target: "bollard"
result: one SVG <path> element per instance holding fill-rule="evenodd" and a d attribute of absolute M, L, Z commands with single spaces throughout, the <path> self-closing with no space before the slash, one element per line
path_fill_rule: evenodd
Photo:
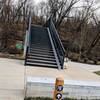
<path fill-rule="evenodd" d="M 64 79 L 59 77 L 60 78 L 56 78 L 55 87 L 54 95 L 53 100 L 63 100 L 63 89 L 64 83 Z"/>

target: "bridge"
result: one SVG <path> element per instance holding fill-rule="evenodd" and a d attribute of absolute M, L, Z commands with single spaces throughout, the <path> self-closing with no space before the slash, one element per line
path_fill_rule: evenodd
<path fill-rule="evenodd" d="M 25 44 L 25 55 L 26 53 L 25 60 L 25 65 L 36 66 L 43 67 L 56 68 L 61 69 L 65 68 L 63 66 L 64 62 L 65 52 L 64 48 L 59 37 L 59 35 L 51 18 L 46 22 L 45 26 L 42 26 L 32 25 L 31 20 L 31 16 L 29 19 L 27 31 L 26 35 Z"/>

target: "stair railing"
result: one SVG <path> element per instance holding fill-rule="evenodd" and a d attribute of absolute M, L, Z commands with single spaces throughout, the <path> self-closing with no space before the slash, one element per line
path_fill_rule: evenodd
<path fill-rule="evenodd" d="M 31 37 L 31 24 L 32 20 L 30 15 L 29 20 L 29 25 L 28 34 L 29 32 L 28 37 L 28 42 L 27 47 L 28 45 L 30 49 L 30 43 L 31 39 L 30 41 Z"/>
<path fill-rule="evenodd" d="M 47 23 L 46 23 L 48 28 L 49 28 L 50 33 L 55 47 L 55 49 L 57 53 L 58 58 L 61 66 L 61 69 L 63 69 L 64 60 L 65 54 L 65 50 L 63 46 L 57 31 L 53 22 L 51 18 L 50 18 Z"/>
<path fill-rule="evenodd" d="M 30 52 L 30 43 L 31 39 L 30 41 L 31 37 L 31 19 L 32 21 L 31 17 L 31 15 L 28 19 L 28 24 L 26 33 L 25 40 L 24 50 L 25 62 L 26 63 L 26 60 L 28 52 Z M 27 64 L 25 64 L 25 65 L 26 65 Z"/>

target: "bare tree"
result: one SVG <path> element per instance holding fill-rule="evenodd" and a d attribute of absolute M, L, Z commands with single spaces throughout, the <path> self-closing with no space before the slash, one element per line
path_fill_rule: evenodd
<path fill-rule="evenodd" d="M 51 17 L 52 17 L 55 24 L 56 28 L 58 28 L 64 19 L 65 17 L 66 19 L 69 15 L 71 11 L 75 4 L 79 2 L 81 0 L 49 0 L 50 12 Z"/>
<path fill-rule="evenodd" d="M 96 35 L 95 36 L 90 44 L 89 48 L 88 48 L 86 53 L 87 55 L 90 54 L 90 53 L 92 50 L 96 45 L 99 41 L 100 39 L 100 22 L 97 17 L 93 16 L 93 19 L 95 23 L 95 27 L 97 31 Z"/>
<path fill-rule="evenodd" d="M 26 12 L 28 8 L 27 7 L 27 1 L 29 0 L 22 0 L 24 1 L 20 0 L 17 2 L 19 3 L 15 5 L 17 6 L 13 5 L 13 0 L 0 0 L 0 25 L 2 22 L 1 28 L 2 26 L 3 31 L 1 36 L 2 36 L 1 40 L 2 44 L 2 47 L 7 48 L 8 42 L 8 40 L 12 37 L 16 37 L 17 34 L 16 34 L 18 30 L 19 24 L 21 28 L 22 25 L 21 25 L 23 22 L 23 29 L 25 29 L 26 18 L 27 16 L 27 12 Z"/>

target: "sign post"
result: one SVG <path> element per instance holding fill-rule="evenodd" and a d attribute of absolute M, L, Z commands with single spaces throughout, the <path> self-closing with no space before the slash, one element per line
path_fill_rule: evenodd
<path fill-rule="evenodd" d="M 53 100 L 63 100 L 63 90 L 64 82 L 63 78 L 59 78 L 61 77 L 57 78 L 56 77 L 55 88 Z"/>

